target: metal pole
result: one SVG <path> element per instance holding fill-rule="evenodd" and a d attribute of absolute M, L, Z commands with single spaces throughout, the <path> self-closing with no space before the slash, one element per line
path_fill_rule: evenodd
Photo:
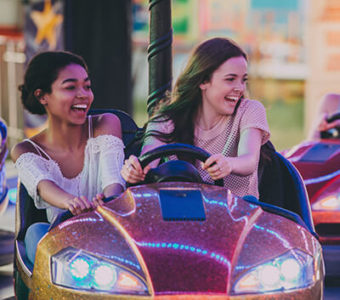
<path fill-rule="evenodd" d="M 17 79 L 16 64 L 23 64 L 26 58 L 24 54 L 16 52 L 15 41 L 9 40 L 6 45 L 6 51 L 4 54 L 3 58 L 7 65 L 7 75 L 8 97 L 8 105 L 9 109 L 8 124 L 8 130 L 9 144 L 11 145 L 19 140 L 23 139 L 23 132 L 19 125 L 18 113 L 17 84 Z"/>
<path fill-rule="evenodd" d="M 16 86 L 15 61 L 11 60 L 9 56 L 7 60 L 6 58 L 7 64 L 8 89 L 9 116 L 8 129 L 8 134 L 11 140 L 13 137 L 17 138 L 17 128 L 18 122 L 17 115 L 18 117 L 16 91 L 17 91 Z M 14 43 L 10 40 L 7 45 L 6 54 L 13 54 L 15 51 Z"/>
<path fill-rule="evenodd" d="M 149 94 L 147 104 L 148 115 L 151 116 L 158 102 L 164 98 L 166 91 L 171 90 L 172 84 L 172 34 L 173 36 L 171 18 L 171 0 L 149 0 L 150 22 L 149 44 L 148 51 L 149 75 Z"/>

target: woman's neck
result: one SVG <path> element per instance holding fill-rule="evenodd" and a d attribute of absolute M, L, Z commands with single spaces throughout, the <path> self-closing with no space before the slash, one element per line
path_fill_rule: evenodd
<path fill-rule="evenodd" d="M 49 145 L 53 146 L 55 150 L 60 149 L 67 149 L 71 151 L 83 146 L 88 138 L 87 126 L 87 122 L 81 125 L 71 125 L 63 123 L 59 123 L 55 124 L 49 122 L 46 132 L 46 141 Z"/>
<path fill-rule="evenodd" d="M 196 121 L 197 122 L 195 122 L 198 127 L 203 130 L 209 130 L 215 127 L 221 120 L 221 119 L 225 118 L 225 116 L 220 114 L 218 114 L 215 112 L 210 112 L 206 110 L 203 110 L 201 106 L 197 114 Z"/>

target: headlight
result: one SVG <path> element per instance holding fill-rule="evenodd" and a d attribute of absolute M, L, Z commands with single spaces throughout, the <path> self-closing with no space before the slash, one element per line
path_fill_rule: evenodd
<path fill-rule="evenodd" d="M 309 255 L 297 249 L 294 249 L 274 259 L 264 263 L 250 270 L 241 276 L 236 282 L 233 288 L 233 294 L 254 293 L 262 293 L 280 290 L 288 290 L 300 288 L 308 286 L 313 283 L 315 279 L 314 272 L 314 265 L 313 258 Z"/>
<path fill-rule="evenodd" d="M 340 211 L 340 193 L 335 193 L 337 194 L 329 195 L 327 196 L 318 200 L 312 204 L 312 209 L 316 211 Z"/>
<path fill-rule="evenodd" d="M 149 295 L 147 286 L 144 280 L 139 275 L 120 266 L 115 263 L 101 259 L 82 250 L 69 247 L 52 256 L 51 260 L 52 268 L 52 280 L 54 284 L 74 289 L 89 290 L 97 290 L 110 292 L 114 293 L 129 294 Z"/>

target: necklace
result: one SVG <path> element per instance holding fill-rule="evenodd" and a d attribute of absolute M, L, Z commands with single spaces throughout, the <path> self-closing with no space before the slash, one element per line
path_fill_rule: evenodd
<path fill-rule="evenodd" d="M 198 120 L 196 121 L 195 126 L 197 126 L 200 130 L 204 131 L 208 131 L 216 127 L 222 120 L 226 118 L 226 116 L 222 115 L 220 116 L 214 120 L 211 126 L 206 126 L 209 128 L 205 128 L 200 125 Z"/>

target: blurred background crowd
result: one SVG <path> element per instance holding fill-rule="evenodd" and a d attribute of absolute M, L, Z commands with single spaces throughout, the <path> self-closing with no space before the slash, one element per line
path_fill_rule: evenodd
<path fill-rule="evenodd" d="M 319 101 L 325 93 L 340 92 L 340 86 L 337 82 L 340 70 L 340 2 L 332 0 L 287 0 L 283 1 L 261 0 L 172 0 L 173 52 L 173 76 L 175 80 L 194 45 L 207 38 L 215 36 L 225 36 L 233 39 L 246 50 L 249 56 L 250 71 L 249 90 L 250 97 L 262 101 L 266 107 L 273 142 L 279 150 L 287 149 L 304 139 L 314 117 Z M 37 51 L 51 49 L 63 49 L 70 50 L 82 55 L 88 63 L 93 77 L 95 95 L 98 108 L 119 108 L 131 114 L 141 127 L 147 119 L 146 102 L 148 95 L 148 69 L 147 52 L 149 37 L 149 0 L 103 0 L 99 1 L 65 0 L 0 0 L 0 115 L 7 122 L 10 146 L 22 139 L 25 135 L 30 136 L 42 127 L 45 121 L 23 112 L 18 93 L 17 86 L 21 83 L 26 61 Z"/>

